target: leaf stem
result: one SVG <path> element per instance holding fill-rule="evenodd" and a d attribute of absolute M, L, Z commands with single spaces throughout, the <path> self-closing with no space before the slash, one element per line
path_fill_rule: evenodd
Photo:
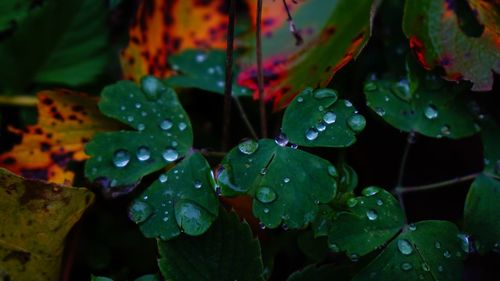
<path fill-rule="evenodd" d="M 37 97 L 35 96 L 23 96 L 25 95 L 8 96 L 0 95 L 0 105 L 15 106 L 19 106 L 32 107 L 37 105 L 38 101 Z"/>
<path fill-rule="evenodd" d="M 267 137 L 267 123 L 265 103 L 264 96 L 264 80 L 263 76 L 262 55 L 262 42 L 261 37 L 262 33 L 261 29 L 262 23 L 261 24 L 262 14 L 262 4 L 263 0 L 258 0 L 257 7 L 256 32 L 256 47 L 257 69 L 257 77 L 258 85 L 259 101 L 260 121 L 261 135 L 264 139 Z"/>
<path fill-rule="evenodd" d="M 229 18 L 227 34 L 226 58 L 225 67 L 225 78 L 224 101 L 224 113 L 222 146 L 223 150 L 227 150 L 229 142 L 229 138 L 231 110 L 232 87 L 233 83 L 233 65 L 234 31 L 235 22 L 236 6 L 236 0 L 229 0 Z"/>
<path fill-rule="evenodd" d="M 401 187 L 397 187 L 395 192 L 399 193 L 416 192 L 421 191 L 435 189 L 468 181 L 472 180 L 480 174 L 482 172 L 479 172 L 455 178 L 448 180 L 442 181 L 430 184 L 417 186 Z"/>
<path fill-rule="evenodd" d="M 393 190 L 399 202 L 400 206 L 402 210 L 405 215 L 405 224 L 407 224 L 407 221 L 406 210 L 404 202 L 403 194 L 404 193 L 400 192 L 404 177 L 404 175 L 409 154 L 411 146 L 414 143 L 415 139 L 415 133 L 416 132 L 412 131 L 407 135 L 407 140 L 401 161 L 396 187 Z"/>
<path fill-rule="evenodd" d="M 254 139 L 258 139 L 258 137 L 251 123 L 248 118 L 248 117 L 241 104 L 238 97 L 234 96 L 233 95 L 233 99 L 239 112 L 241 117 L 248 129 L 250 133 Z"/>

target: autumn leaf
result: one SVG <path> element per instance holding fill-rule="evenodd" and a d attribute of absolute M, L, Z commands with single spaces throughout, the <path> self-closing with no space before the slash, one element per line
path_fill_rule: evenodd
<path fill-rule="evenodd" d="M 199 49 L 208 49 L 212 48 L 223 49 L 226 45 L 226 32 L 228 19 L 226 15 L 225 0 L 212 1 L 180 0 L 169 1 L 165 0 L 156 0 L 152 1 L 142 1 L 138 9 L 133 23 L 129 31 L 129 42 L 127 47 L 122 51 L 121 60 L 124 78 L 139 81 L 141 77 L 148 74 L 160 77 L 166 77 L 170 72 L 167 63 L 167 57 L 183 50 L 194 48 Z"/>
<path fill-rule="evenodd" d="M 484 29 L 480 37 L 471 37 L 467 35 L 460 29 L 457 15 L 455 14 L 453 1 L 436 0 L 427 0 L 423 1 L 406 1 L 403 23 L 403 29 L 410 41 L 410 45 L 420 62 L 425 68 L 430 69 L 439 66 L 445 69 L 445 78 L 449 80 L 465 80 L 473 82 L 472 91 L 488 91 L 492 89 L 494 77 L 493 72 L 500 73 L 500 33 L 498 27 L 498 7 L 493 7 L 494 4 L 481 0 L 470 0 L 469 2 L 478 15 L 478 20 L 483 24 Z"/>
<path fill-rule="evenodd" d="M 282 1 L 264 1 L 262 14 L 263 38 L 262 44 L 265 97 L 267 101 L 273 99 L 275 108 L 284 108 L 302 89 L 312 85 L 320 87 L 327 86 L 334 74 L 359 54 L 371 35 L 371 23 L 374 11 L 379 1 L 367 0 L 358 1 L 355 6 L 349 0 L 330 1 L 312 0 L 302 1 L 288 1 L 288 6 L 297 31 L 301 38 L 301 41 L 289 31 L 293 28 L 287 18 L 287 13 Z M 239 84 L 254 90 L 254 98 L 258 99 L 257 88 L 257 75 L 255 51 L 246 53 L 240 62 L 242 70 L 237 79 Z M 252 21 L 255 22 L 256 8 L 255 1 L 248 1 L 251 8 Z"/>
<path fill-rule="evenodd" d="M 55 91 L 43 91 L 37 94 L 39 99 L 38 108 L 39 118 L 37 124 L 29 126 L 23 130 L 13 128 L 9 129 L 22 137 L 22 141 L 10 150 L 0 155 L 0 166 L 26 178 L 47 180 L 56 183 L 72 183 L 75 174 L 67 168 L 70 161 L 82 161 L 88 158 L 83 151 L 84 146 L 96 132 L 112 130 L 118 127 L 115 122 L 103 116 L 97 108 L 97 99 L 89 97 L 82 93 L 71 92 L 67 90 L 57 90 Z"/>
<path fill-rule="evenodd" d="M 0 219 L 2 223 L 0 230 L 0 279 L 5 280 L 59 280 L 65 238 L 72 227 L 80 218 L 85 210 L 94 201 L 94 195 L 86 189 L 64 186 L 37 181 L 24 179 L 0 168 Z"/>

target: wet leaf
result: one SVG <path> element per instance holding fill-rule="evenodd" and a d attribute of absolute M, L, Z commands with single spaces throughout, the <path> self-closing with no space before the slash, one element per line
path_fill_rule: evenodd
<path fill-rule="evenodd" d="M 228 213 L 221 211 L 219 217 L 204 235 L 197 237 L 183 235 L 175 239 L 167 241 L 158 241 L 160 255 L 159 266 L 165 280 L 182 281 L 214 280 L 229 281 L 235 280 L 242 281 L 251 281 L 262 280 L 263 267 L 259 243 L 257 239 L 253 239 L 251 229 L 246 222 L 240 222 L 236 214 L 232 212 Z"/>
<path fill-rule="evenodd" d="M 0 219 L 2 223 L 0 230 L 1 241 L 0 248 L 0 259 L 2 263 L 0 270 L 0 276 L 7 280 L 58 280 L 61 268 L 65 239 L 72 226 L 78 221 L 85 210 L 93 201 L 94 195 L 89 191 L 82 188 L 75 188 L 31 180 L 26 180 L 0 168 Z"/>
<path fill-rule="evenodd" d="M 312 221 L 318 212 L 320 203 L 327 203 L 332 200 L 336 192 L 336 178 L 330 174 L 332 166 L 328 161 L 303 151 L 277 145 L 273 140 L 263 139 L 257 142 L 252 140 L 246 141 L 254 144 L 243 143 L 229 152 L 222 162 L 224 169 L 218 176 L 218 181 L 221 186 L 222 195 L 233 196 L 247 194 L 253 197 L 253 213 L 266 227 L 275 228 L 282 223 L 290 228 L 300 228 Z"/>
<path fill-rule="evenodd" d="M 471 235 L 475 243 L 477 249 L 482 255 L 493 249 L 500 251 L 500 226 L 498 223 L 500 220 L 500 212 L 497 210 L 500 205 L 500 181 L 497 180 L 484 174 L 477 176 L 470 188 L 466 200 L 464 210 L 464 230 Z M 468 244 L 466 248 L 469 249 Z"/>
<path fill-rule="evenodd" d="M 440 0 L 427 0 L 423 1 L 406 1 L 405 12 L 403 22 L 403 29 L 410 41 L 410 45 L 423 66 L 428 69 L 438 66 L 443 67 L 446 73 L 445 78 L 451 80 L 467 80 L 473 83 L 472 91 L 488 91 L 492 89 L 493 81 L 493 72 L 500 73 L 500 52 L 498 24 L 495 20 L 495 8 L 490 6 L 499 5 L 482 1 L 470 1 L 478 14 L 480 15 L 478 19 L 484 24 L 484 29 L 480 37 L 469 37 L 460 29 L 457 16 L 454 10 L 456 4 L 452 1 Z"/>
<path fill-rule="evenodd" d="M 85 174 L 92 181 L 99 181 L 107 192 L 112 196 L 130 191 L 143 176 L 160 169 L 182 157 L 191 148 L 193 140 L 192 128 L 188 117 L 178 100 L 174 91 L 166 86 L 159 80 L 151 76 L 146 76 L 141 81 L 141 87 L 130 81 L 122 81 L 104 88 L 99 104 L 99 108 L 103 114 L 118 120 L 130 126 L 133 130 L 101 133 L 96 135 L 86 147 L 86 151 L 91 157 L 85 164 Z"/>
<path fill-rule="evenodd" d="M 22 137 L 21 143 L 14 146 L 11 150 L 0 155 L 0 166 L 6 168 L 15 173 L 27 178 L 46 180 L 57 183 L 73 183 L 74 173 L 68 168 L 68 164 L 73 161 L 82 161 L 88 158 L 84 151 L 84 146 L 93 135 L 97 132 L 117 129 L 119 124 L 103 116 L 97 109 L 97 99 L 89 97 L 85 94 L 73 92 L 66 90 L 55 90 L 38 92 L 38 123 L 22 130 L 16 129 L 10 129 Z"/>
<path fill-rule="evenodd" d="M 332 1 L 313 0 L 309 1 L 293 1 L 289 3 L 293 19 L 304 42 L 300 45 L 296 45 L 296 39 L 290 32 L 289 23 L 285 20 L 286 14 L 282 1 L 263 1 L 263 21 L 264 29 L 262 46 L 263 50 L 263 60 L 266 100 L 274 99 L 275 108 L 283 108 L 301 91 L 309 85 L 318 85 L 323 88 L 328 84 L 333 75 L 350 61 L 355 58 L 366 44 L 371 34 L 371 19 L 379 1 L 365 0 L 359 1 L 353 6 L 351 1 L 346 0 Z M 242 63 L 243 67 L 237 81 L 242 85 L 254 90 L 254 97 L 258 99 L 257 86 L 257 77 L 255 52 L 246 52 Z M 255 17 L 256 4 L 250 3 L 252 10 L 251 14 Z M 256 44 L 252 41 L 252 47 Z"/>
<path fill-rule="evenodd" d="M 401 209 L 397 200 L 388 192 L 378 187 L 371 186 L 366 188 L 362 191 L 363 196 L 350 198 L 345 203 L 347 209 L 335 213 L 331 222 L 327 233 L 328 237 L 329 248 L 335 252 L 345 251 L 348 257 L 352 259 L 356 259 L 369 253 L 384 245 L 388 241 L 398 233 L 404 224 L 404 214 Z"/>
<path fill-rule="evenodd" d="M 207 162 L 201 154 L 196 153 L 187 157 L 181 162 L 166 173 L 162 175 L 133 202 L 129 209 L 129 217 L 140 225 L 141 230 L 146 237 L 159 237 L 166 240 L 176 237 L 182 232 L 194 236 L 203 234 L 217 217 L 219 202 L 215 194 L 210 167 Z"/>
<path fill-rule="evenodd" d="M 458 230 L 454 224 L 446 221 L 422 221 L 409 228 L 395 238 L 369 265 L 356 275 L 353 280 L 385 280 L 389 281 L 404 280 L 439 280 L 448 281 L 460 280 L 463 270 L 463 261 L 465 254 L 461 249 Z"/>
<path fill-rule="evenodd" d="M 141 2 L 129 32 L 129 40 L 128 45 L 121 54 L 121 61 L 124 78 L 138 81 L 143 76 L 147 74 L 164 77 L 172 72 L 166 63 L 169 56 L 187 49 L 207 49 L 211 48 L 224 49 L 226 45 L 227 18 L 225 11 L 224 0 L 213 1 L 181 0 L 156 0 Z"/>
<path fill-rule="evenodd" d="M 4 41 L 0 45 L 0 61 L 9 66 L 0 69 L 0 79 L 4 88 L 11 89 L 24 89 L 33 83 L 60 84 L 74 86 L 83 84 L 94 80 L 102 73 L 108 62 L 108 28 L 106 22 L 107 9 L 104 1 L 96 0 L 73 1 L 56 0 L 52 1 L 46 1 L 40 9 L 31 13 L 16 30 L 13 36 Z"/>
<path fill-rule="evenodd" d="M 196 88 L 216 93 L 223 94 L 225 87 L 225 72 L 224 68 L 225 58 L 225 52 L 216 50 L 207 52 L 200 50 L 191 49 L 169 57 L 169 64 L 175 69 L 177 74 L 170 77 L 165 80 L 165 83 L 170 86 L 176 88 Z M 249 89 L 238 86 L 235 81 L 233 88 L 233 96 L 247 96 L 252 94 Z"/>
<path fill-rule="evenodd" d="M 300 233 L 297 239 L 297 244 L 300 249 L 308 258 L 318 262 L 322 260 L 327 256 L 328 252 L 328 246 L 326 237 L 315 237 L 313 230 L 308 230 Z"/>
<path fill-rule="evenodd" d="M 362 131 L 366 124 L 365 118 L 357 112 L 350 101 L 346 100 L 339 100 L 336 91 L 327 88 L 314 90 L 307 88 L 295 98 L 286 109 L 283 119 L 282 128 L 283 133 L 287 136 L 290 142 L 301 146 L 314 147 L 346 147 L 352 145 L 356 140 L 356 134 Z"/>
<path fill-rule="evenodd" d="M 467 137 L 477 133 L 479 128 L 475 122 L 475 118 L 468 107 L 470 100 L 459 87 L 450 85 L 433 74 L 424 75 L 422 69 L 418 72 L 412 70 L 409 76 L 411 80 L 404 78 L 398 81 L 389 79 L 377 80 L 370 80 L 365 83 L 364 88 L 368 106 L 383 119 L 393 127 L 408 132 L 413 131 L 431 137 L 439 138 L 444 137 L 455 139 Z"/>
<path fill-rule="evenodd" d="M 10 30 L 14 30 L 30 13 L 39 8 L 43 5 L 43 1 L 38 4 L 28 0 L 19 1 L 17 0 L 5 0 L 0 2 L 0 32 L 4 32 Z"/>

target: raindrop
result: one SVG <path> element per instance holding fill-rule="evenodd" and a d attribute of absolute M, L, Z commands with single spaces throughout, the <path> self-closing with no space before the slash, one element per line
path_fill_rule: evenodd
<path fill-rule="evenodd" d="M 298 97 L 297 100 L 298 103 L 302 103 L 303 101 L 303 97 Z"/>
<path fill-rule="evenodd" d="M 201 63 L 205 61 L 206 59 L 206 55 L 201 53 L 197 54 L 195 58 L 196 60 L 196 62 Z"/>
<path fill-rule="evenodd" d="M 447 250 L 445 250 L 443 254 L 444 257 L 449 258 L 451 257 L 451 253 Z"/>
<path fill-rule="evenodd" d="M 349 118 L 347 122 L 349 126 L 354 132 L 358 132 L 362 131 L 365 127 L 366 125 L 366 121 L 364 117 L 362 115 L 358 114 L 354 114 Z"/>
<path fill-rule="evenodd" d="M 328 245 L 329 249 L 333 252 L 336 253 L 340 252 L 340 249 L 337 244 L 333 243 L 329 244 Z"/>
<path fill-rule="evenodd" d="M 398 82 L 394 84 L 391 88 L 392 92 L 397 96 L 403 100 L 407 101 L 411 99 L 411 95 L 409 83 L 407 79 L 403 79 Z"/>
<path fill-rule="evenodd" d="M 198 180 L 195 180 L 194 183 L 195 184 L 193 184 L 196 189 L 200 189 L 202 186 L 202 182 Z"/>
<path fill-rule="evenodd" d="M 187 124 L 184 122 L 180 122 L 178 125 L 178 127 L 180 131 L 184 131 L 187 127 Z"/>
<path fill-rule="evenodd" d="M 143 106 L 139 103 L 136 103 L 135 106 L 135 108 L 139 109 Z"/>
<path fill-rule="evenodd" d="M 401 269 L 405 271 L 408 271 L 412 269 L 413 267 L 411 263 L 407 262 L 403 262 L 401 265 Z"/>
<path fill-rule="evenodd" d="M 377 212 L 375 210 L 371 210 L 371 209 L 367 211 L 366 214 L 367 218 L 372 221 L 376 220 L 378 216 Z"/>
<path fill-rule="evenodd" d="M 435 242 L 435 247 L 436 249 L 440 249 L 441 247 L 441 243 L 438 241 Z"/>
<path fill-rule="evenodd" d="M 136 156 L 139 161 L 145 161 L 149 159 L 151 154 L 149 148 L 145 147 L 146 146 L 142 146 L 138 148 L 136 152 Z"/>
<path fill-rule="evenodd" d="M 461 243 L 461 247 L 464 252 L 466 253 L 470 253 L 470 236 L 466 234 L 458 234 L 457 236 L 459 239 Z"/>
<path fill-rule="evenodd" d="M 324 111 L 324 108 L 321 104 L 318 108 L 318 112 L 319 110 L 320 112 Z"/>
<path fill-rule="evenodd" d="M 280 132 L 280 133 L 275 139 L 275 143 L 278 144 L 278 145 L 283 147 L 287 145 L 289 141 L 286 135 L 282 132 Z"/>
<path fill-rule="evenodd" d="M 438 269 L 439 272 L 443 272 L 444 271 L 444 267 L 440 265 L 439 265 L 437 269 Z"/>
<path fill-rule="evenodd" d="M 299 148 L 298 147 L 298 145 L 296 144 L 292 144 L 291 143 L 290 148 L 295 149 Z"/>
<path fill-rule="evenodd" d="M 337 169 L 332 165 L 329 165 L 327 168 L 328 174 L 333 177 L 337 177 L 338 175 Z"/>
<path fill-rule="evenodd" d="M 168 179 L 167 175 L 163 174 L 162 173 L 159 177 L 159 181 L 162 183 L 166 182 Z"/>
<path fill-rule="evenodd" d="M 417 227 L 415 227 L 417 226 L 413 223 L 408 226 L 408 227 L 410 231 L 415 231 Z"/>
<path fill-rule="evenodd" d="M 114 153 L 113 160 L 114 165 L 119 168 L 124 167 L 128 164 L 130 160 L 130 156 L 127 150 L 121 149 L 119 150 L 118 150 Z"/>
<path fill-rule="evenodd" d="M 248 140 L 247 140 L 239 144 L 238 147 L 239 151 L 244 154 L 249 155 L 253 154 L 258 148 L 259 146 L 258 142 L 252 139 Z"/>
<path fill-rule="evenodd" d="M 359 256 L 356 254 L 351 254 L 349 257 L 352 262 L 356 262 L 359 261 Z"/>
<path fill-rule="evenodd" d="M 367 82 L 366 84 L 365 82 L 364 88 L 365 92 L 372 92 L 378 89 L 377 88 L 377 87 L 375 83 L 371 82 Z"/>
<path fill-rule="evenodd" d="M 129 218 L 136 223 L 140 223 L 144 221 L 151 215 L 153 211 L 150 205 L 144 202 L 140 201 L 135 201 L 131 206 L 129 209 Z"/>
<path fill-rule="evenodd" d="M 168 130 L 172 128 L 173 124 L 169 119 L 164 119 L 160 124 L 160 128 L 163 130 Z"/>
<path fill-rule="evenodd" d="M 141 123 L 137 125 L 137 129 L 140 131 L 143 131 L 145 129 L 145 125 Z"/>
<path fill-rule="evenodd" d="M 384 109 L 385 108 L 380 107 L 376 107 L 375 110 L 376 113 L 380 116 L 384 116 L 386 113 Z"/>
<path fill-rule="evenodd" d="M 348 100 L 344 100 L 344 105 L 347 107 L 351 107 L 354 105 Z"/>
<path fill-rule="evenodd" d="M 375 195 L 380 192 L 380 188 L 373 186 L 369 186 L 371 187 L 367 187 L 362 190 L 362 196 L 363 194 L 366 198 L 367 197 Z"/>
<path fill-rule="evenodd" d="M 263 211 L 265 214 L 269 213 L 269 209 L 268 208 L 264 208 Z"/>
<path fill-rule="evenodd" d="M 205 232 L 209 227 L 214 219 L 214 216 L 207 211 L 207 210 L 195 203 L 187 201 L 178 201 L 175 206 L 175 216 L 177 223 L 181 228 L 184 232 L 192 236 L 201 234 Z"/>
<path fill-rule="evenodd" d="M 450 135 L 451 131 L 450 133 L 450 127 L 447 125 L 443 125 L 440 130 L 443 135 Z"/>
<path fill-rule="evenodd" d="M 175 149 L 171 148 L 167 148 L 162 154 L 163 157 L 166 161 L 171 162 L 177 160 L 177 159 L 179 155 L 177 151 Z"/>
<path fill-rule="evenodd" d="M 263 203 L 270 203 L 276 200 L 277 196 L 276 192 L 272 189 L 270 187 L 264 186 L 260 186 L 256 191 L 256 199 Z"/>
<path fill-rule="evenodd" d="M 426 272 L 430 271 L 430 268 L 428 264 L 426 263 L 422 263 L 422 270 L 426 271 Z"/>
<path fill-rule="evenodd" d="M 351 208 L 355 207 L 358 204 L 358 200 L 355 198 L 349 198 L 347 201 L 347 206 Z"/>
<path fill-rule="evenodd" d="M 379 198 L 376 202 L 376 203 L 378 206 L 382 206 L 384 204 L 382 200 L 380 199 Z"/>
<path fill-rule="evenodd" d="M 225 86 L 225 82 L 223 81 L 217 81 L 217 83 L 216 83 L 218 87 L 223 88 Z"/>
<path fill-rule="evenodd" d="M 285 183 L 289 183 L 290 182 L 290 178 L 286 177 L 283 179 L 284 184 Z"/>
<path fill-rule="evenodd" d="M 141 86 L 142 90 L 147 97 L 151 99 L 157 99 L 158 97 L 158 93 L 159 93 L 164 90 L 165 90 L 165 88 L 162 82 L 158 79 L 152 76 L 146 76 L 141 79 Z"/>
<path fill-rule="evenodd" d="M 305 136 L 307 140 L 311 141 L 315 140 L 318 136 L 318 132 L 315 128 L 311 128 L 309 129 L 305 132 Z"/>
<path fill-rule="evenodd" d="M 321 122 L 317 124 L 316 124 L 315 128 L 316 126 L 317 131 L 321 132 L 325 131 L 326 127 L 326 124 L 323 122 Z"/>
<path fill-rule="evenodd" d="M 427 119 L 432 120 L 437 118 L 438 117 L 438 113 L 437 109 L 434 105 L 430 104 L 424 109 L 424 114 Z"/>
<path fill-rule="evenodd" d="M 413 248 L 409 241 L 405 239 L 401 239 L 397 241 L 398 250 L 404 255 L 409 255 L 413 252 Z"/>
<path fill-rule="evenodd" d="M 317 99 L 321 99 L 330 98 L 334 100 L 333 102 L 335 102 L 337 99 L 337 95 L 336 91 L 326 88 L 322 88 L 324 89 L 319 89 L 315 91 L 314 90 L 313 96 Z"/>
<path fill-rule="evenodd" d="M 326 112 L 323 116 L 323 120 L 326 124 L 330 124 L 335 123 L 336 119 L 336 114 L 332 112 Z"/>
<path fill-rule="evenodd" d="M 259 226 L 261 230 L 267 229 L 266 228 L 266 227 L 264 223 L 263 222 L 259 222 Z"/>
<path fill-rule="evenodd" d="M 134 117 L 132 116 L 128 116 L 127 119 L 128 122 L 133 122 L 134 121 Z"/>

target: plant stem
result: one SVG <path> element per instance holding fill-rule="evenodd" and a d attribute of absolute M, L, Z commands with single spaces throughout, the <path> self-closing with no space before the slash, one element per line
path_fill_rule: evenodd
<path fill-rule="evenodd" d="M 396 188 L 396 192 L 400 193 L 415 192 L 434 189 L 443 187 L 456 184 L 474 179 L 476 177 L 481 173 L 479 172 L 475 173 L 464 176 L 459 177 L 448 180 L 443 181 L 425 185 L 418 186 L 402 187 L 398 187 Z"/>
<path fill-rule="evenodd" d="M 403 182 L 406 165 L 408 158 L 409 152 L 412 144 L 414 143 L 415 133 L 414 131 L 411 131 L 408 135 L 402 158 L 398 175 L 398 178 L 396 186 L 393 191 L 396 195 L 399 202 L 402 210 L 405 215 L 405 224 L 407 224 L 406 210 L 404 202 L 403 194 L 400 190 Z"/>
<path fill-rule="evenodd" d="M 254 139 L 258 139 L 258 137 L 251 123 L 248 118 L 248 117 L 241 104 L 238 97 L 234 96 L 233 95 L 233 99 L 239 112 L 241 117 L 248 129 Z"/>
<path fill-rule="evenodd" d="M 263 0 L 258 0 L 257 8 L 256 31 L 256 47 L 257 69 L 257 77 L 258 85 L 259 101 L 260 121 L 261 135 L 263 138 L 267 138 L 267 123 L 265 103 L 264 96 L 264 80 L 263 76 L 262 55 L 262 44 L 261 37 L 262 33 L 261 29 L 262 23 L 261 24 L 262 12 L 262 4 Z"/>
<path fill-rule="evenodd" d="M 229 0 L 229 18 L 227 34 L 226 58 L 225 67 L 225 79 L 224 102 L 224 122 L 223 131 L 222 146 L 223 150 L 227 150 L 229 142 L 230 121 L 231 109 L 232 88 L 233 82 L 233 59 L 234 37 L 235 16 L 236 12 L 236 0 Z"/>
<path fill-rule="evenodd" d="M 0 105 L 17 106 L 21 106 L 32 107 L 37 105 L 38 101 L 37 97 L 35 96 L 28 96 L 18 95 L 16 96 L 0 96 Z"/>

